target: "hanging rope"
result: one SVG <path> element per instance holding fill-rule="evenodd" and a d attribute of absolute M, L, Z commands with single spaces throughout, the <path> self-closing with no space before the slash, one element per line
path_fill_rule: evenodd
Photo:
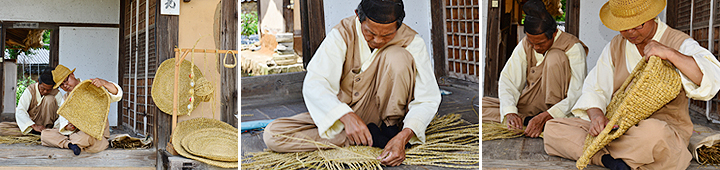
<path fill-rule="evenodd" d="M 236 54 L 233 50 L 227 50 L 224 57 L 223 61 L 224 67 L 228 68 L 232 68 L 236 67 L 237 63 L 237 59 Z M 232 53 L 233 54 L 233 58 L 235 62 L 236 63 L 231 64 L 227 64 L 227 59 L 228 53 Z"/>

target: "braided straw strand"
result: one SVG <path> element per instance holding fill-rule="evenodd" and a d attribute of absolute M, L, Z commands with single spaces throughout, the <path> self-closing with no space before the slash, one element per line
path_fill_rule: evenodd
<path fill-rule="evenodd" d="M 608 106 L 606 115 L 609 119 L 609 121 L 603 130 L 598 136 L 594 137 L 588 133 L 583 148 L 583 155 L 576 161 L 576 167 L 581 170 L 589 164 L 591 158 L 601 149 L 605 147 L 608 143 L 624 134 L 630 127 L 635 125 L 640 121 L 650 117 L 653 113 L 661 108 L 666 104 L 676 98 L 680 91 L 682 86 L 679 74 L 675 70 L 671 63 L 662 60 L 656 56 L 652 56 L 648 62 L 642 61 L 641 60 L 620 88 L 615 93 Z M 616 131 L 611 129 L 616 125 L 620 126 Z"/>

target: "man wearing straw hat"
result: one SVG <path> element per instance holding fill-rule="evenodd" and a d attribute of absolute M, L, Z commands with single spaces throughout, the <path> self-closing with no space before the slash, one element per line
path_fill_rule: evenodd
<path fill-rule="evenodd" d="M 597 136 L 609 121 L 604 114 L 613 94 L 625 81 L 636 65 L 642 60 L 647 60 L 651 56 L 656 56 L 673 64 L 681 76 L 682 88 L 677 97 L 655 112 L 648 118 L 631 127 L 620 137 L 612 141 L 590 158 L 590 164 L 600 165 L 613 169 L 685 169 L 690 165 L 691 155 L 687 148 L 693 128 L 688 109 L 688 98 L 699 100 L 708 100 L 714 97 L 720 87 L 720 64 L 711 52 L 699 45 L 696 41 L 686 34 L 670 27 L 655 17 L 665 8 L 666 0 L 610 0 L 600 8 L 600 19 L 606 27 L 619 32 L 604 48 L 595 67 L 589 73 L 584 82 L 583 92 L 572 111 L 576 118 L 558 119 L 547 122 L 545 129 L 544 141 L 545 149 L 548 154 L 576 160 L 583 154 L 583 147 L 587 134 Z"/>
<path fill-rule="evenodd" d="M 309 113 L 303 113 L 290 117 L 276 119 L 267 126 L 264 133 L 264 140 L 269 149 L 279 152 L 292 152 L 309 151 L 326 148 L 296 138 L 340 146 L 361 145 L 384 147 L 384 151 L 377 157 L 385 166 L 396 166 L 402 163 L 405 158 L 405 144 L 422 144 L 425 140 L 425 130 L 434 116 L 441 100 L 438 86 L 434 76 L 432 64 L 423 40 L 416 32 L 402 22 L 405 15 L 404 6 L 401 0 L 362 0 L 355 11 L 357 16 L 345 18 L 329 32 L 308 65 L 303 87 L 303 96 Z"/>
<path fill-rule="evenodd" d="M 105 129 L 103 133 L 103 139 L 99 140 L 77 129 L 73 124 L 63 117 L 61 115 L 53 129 L 47 129 L 42 132 L 41 137 L 41 141 L 43 146 L 57 147 L 62 148 L 68 148 L 72 150 L 75 155 L 79 155 L 81 151 L 86 151 L 92 153 L 100 152 L 101 151 L 106 150 L 109 144 L 108 139 L 110 137 L 109 126 L 108 122 L 105 125 Z M 55 88 L 60 87 L 67 93 L 63 96 L 65 100 L 72 91 L 81 81 L 79 78 L 75 78 L 74 73 L 75 69 L 71 70 L 62 65 L 58 65 L 52 72 L 56 83 Z M 92 80 L 92 84 L 98 87 L 104 87 L 106 88 L 112 102 L 121 101 L 123 92 L 121 88 L 115 83 L 100 78 L 96 78 Z"/>
<path fill-rule="evenodd" d="M 57 84 L 53 80 L 53 75 L 51 74 L 52 68 L 46 68 L 41 74 L 38 79 L 38 83 L 30 84 L 22 94 L 17 105 L 15 116 L 16 122 L 4 122 L 0 123 L 0 136 L 17 136 L 26 135 L 30 133 L 39 135 L 45 128 L 51 128 L 58 117 L 57 111 L 63 99 L 58 90 L 52 87 Z"/>
<path fill-rule="evenodd" d="M 530 0 L 523 5 L 523 10 L 525 14 L 524 29 L 527 36 L 517 45 L 501 73 L 498 88 L 498 98 L 488 97 L 483 98 L 482 121 L 487 122 L 505 122 L 509 128 L 522 129 L 524 125 L 527 126 L 523 134 L 529 137 L 538 137 L 542 132 L 546 121 L 555 118 L 565 118 L 570 116 L 570 109 L 580 95 L 582 84 L 585 77 L 585 60 L 588 48 L 574 35 L 558 30 L 554 19 L 547 11 L 543 2 L 539 0 Z"/>

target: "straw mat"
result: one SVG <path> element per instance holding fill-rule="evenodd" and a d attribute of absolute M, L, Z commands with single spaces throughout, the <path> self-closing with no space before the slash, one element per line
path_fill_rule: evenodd
<path fill-rule="evenodd" d="M 174 146 L 175 151 L 179 154 L 185 157 L 216 166 L 224 168 L 238 168 L 238 161 L 220 161 L 206 158 L 194 155 L 185 150 L 181 145 L 184 138 L 189 137 L 188 135 L 198 130 L 209 128 L 218 128 L 235 133 L 237 136 L 237 129 L 230 125 L 221 121 L 213 119 L 205 118 L 196 118 L 178 123 L 176 128 L 172 135 L 172 142 Z M 228 155 L 228 153 L 225 153 L 221 155 Z M 237 151 L 234 152 L 237 154 Z"/>
<path fill-rule="evenodd" d="M 428 165 L 444 167 L 478 169 L 479 167 L 479 124 L 471 124 L 461 119 L 461 115 L 457 114 L 450 114 L 440 117 L 435 117 L 426 130 L 426 143 L 413 146 L 406 150 L 406 158 L 402 164 L 409 165 Z M 320 169 L 382 169 L 381 162 L 375 158 L 381 154 L 383 149 L 367 146 L 351 146 L 347 147 L 331 146 L 334 149 L 311 151 L 313 152 L 278 153 L 267 149 L 263 152 L 249 153 L 242 159 L 242 165 L 243 169 L 301 169 L 305 168 Z M 327 146 L 326 144 L 298 138 L 293 139 L 303 140 L 314 143 L 318 145 Z M 293 137 L 282 135 L 277 135 L 291 138 Z"/>
<path fill-rule="evenodd" d="M 596 138 L 588 134 L 583 148 L 584 152 L 582 156 L 577 160 L 576 166 L 579 170 L 585 168 L 593 155 L 613 140 L 621 136 L 632 126 L 636 125 L 639 121 L 647 118 L 666 104 L 677 97 L 682 87 L 680 77 L 672 64 L 653 55 L 647 64 L 642 59 L 620 88 L 615 92 L 607 109 L 606 117 L 608 117 L 609 121 L 601 133 Z M 614 125 L 619 125 L 618 130 L 612 130 Z"/>
<path fill-rule="evenodd" d="M 223 161 L 238 161 L 238 140 L 237 131 L 232 131 L 227 129 L 217 128 L 202 128 L 194 131 L 190 133 L 181 140 L 181 146 L 188 152 L 194 155 L 214 160 Z"/>
<path fill-rule="evenodd" d="M 171 58 L 164 61 L 159 67 L 153 81 L 153 87 L 151 91 L 152 99 L 159 109 L 168 114 L 172 114 L 173 108 L 173 89 L 175 62 L 175 58 Z M 190 97 L 192 97 L 194 93 L 193 85 L 191 85 L 190 71 L 191 63 L 183 60 L 179 68 L 178 91 L 178 115 L 185 115 L 191 112 L 199 104 L 200 100 L 194 100 L 190 101 Z M 192 65 L 196 75 L 192 78 L 197 82 L 203 75 L 197 66 Z M 192 101 L 192 107 L 188 108 L 191 103 Z"/>
<path fill-rule="evenodd" d="M 111 100 L 109 95 L 104 88 L 93 85 L 91 80 L 84 80 L 71 91 L 68 98 L 57 111 L 57 113 L 65 118 L 80 130 L 98 140 L 102 140 L 105 126 L 107 122 Z"/>

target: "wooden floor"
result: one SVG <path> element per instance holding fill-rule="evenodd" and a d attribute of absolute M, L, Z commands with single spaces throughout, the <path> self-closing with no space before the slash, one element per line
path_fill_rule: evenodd
<path fill-rule="evenodd" d="M 0 144 L 0 170 L 5 169 L 65 169 L 69 170 L 92 169 L 155 169 L 156 153 L 154 149 L 131 150 L 117 149 L 109 149 L 96 153 L 91 153 L 83 152 L 79 155 L 74 155 L 71 150 L 67 149 L 54 148 L 38 145 L 13 144 L 9 145 L 5 144 Z"/>
<path fill-rule="evenodd" d="M 550 156 L 545 153 L 542 138 L 537 138 L 520 137 L 520 138 L 495 140 L 482 142 L 482 169 L 577 169 L 575 166 L 575 161 L 554 156 Z M 719 131 L 720 125 L 712 123 L 706 119 L 704 115 L 691 111 L 691 116 L 693 123 L 709 127 Z M 688 169 L 693 170 L 718 169 L 716 167 L 700 165 L 693 159 Z M 605 169 L 607 168 L 591 165 L 585 169 Z"/>

